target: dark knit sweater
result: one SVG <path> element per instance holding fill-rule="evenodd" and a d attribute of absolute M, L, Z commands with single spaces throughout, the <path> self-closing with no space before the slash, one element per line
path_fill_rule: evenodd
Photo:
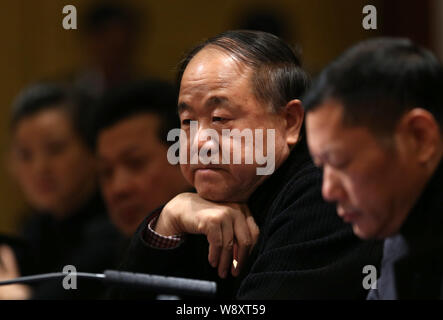
<path fill-rule="evenodd" d="M 303 299 L 348 298 L 364 299 L 367 293 L 362 287 L 363 267 L 368 264 L 378 266 L 381 256 L 381 244 L 377 242 L 362 242 L 353 235 L 351 227 L 343 223 L 336 213 L 335 207 L 324 202 L 321 197 L 321 173 L 313 164 L 309 156 L 306 145 L 304 141 L 294 148 L 285 163 L 254 192 L 247 203 L 260 229 L 260 236 L 246 267 L 238 279 L 229 278 L 225 280 L 219 279 L 215 269 L 211 268 L 207 260 L 208 244 L 205 236 L 189 235 L 180 247 L 168 250 L 151 248 L 143 241 L 143 234 L 146 227 L 146 221 L 138 228 L 121 269 L 132 271 L 213 280 L 219 283 L 219 297 L 228 298 L 235 292 L 238 299 Z M 126 290 L 113 292 L 112 297 L 131 298 L 152 297 Z"/>

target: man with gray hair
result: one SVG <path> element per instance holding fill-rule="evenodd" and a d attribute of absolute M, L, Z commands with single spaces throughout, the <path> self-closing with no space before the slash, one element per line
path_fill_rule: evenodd
<path fill-rule="evenodd" d="M 223 146 L 207 146 L 207 129 L 215 130 L 221 137 L 224 130 L 261 130 L 266 154 L 272 153 L 276 170 L 272 174 L 260 175 L 256 171 L 264 165 L 257 160 L 256 137 L 253 145 L 241 144 L 242 161 L 252 152 L 255 156 L 253 163 L 212 161 L 208 164 L 180 161 L 182 173 L 198 192 L 180 194 L 148 216 L 139 228 L 130 247 L 123 269 L 139 272 L 203 279 L 218 280 L 220 297 L 229 297 L 224 285 L 234 282 L 236 297 L 242 299 L 297 299 L 364 298 L 366 293 L 362 285 L 362 270 L 366 264 L 378 265 L 381 245 L 373 242 L 361 242 L 352 234 L 352 230 L 337 218 L 334 207 L 324 202 L 321 197 L 321 173 L 312 163 L 307 150 L 303 125 L 304 113 L 300 99 L 310 82 L 292 49 L 277 37 L 264 32 L 242 31 L 228 31 L 203 42 L 191 51 L 181 64 L 178 77 L 180 88 L 178 107 L 182 130 L 188 138 L 181 141 L 180 151 L 191 150 L 196 147 L 200 154 L 209 152 L 212 159 L 221 157 Z M 231 155 L 237 143 L 231 136 Z M 124 292 L 121 297 L 130 297 L 130 292 Z M 195 133 L 191 134 L 191 125 L 196 126 Z"/>

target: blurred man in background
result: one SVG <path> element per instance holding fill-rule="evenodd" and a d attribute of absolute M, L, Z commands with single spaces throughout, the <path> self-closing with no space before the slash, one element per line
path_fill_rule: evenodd
<path fill-rule="evenodd" d="M 187 182 L 182 175 L 179 166 L 170 164 L 167 159 L 167 152 L 170 142 L 166 141 L 167 133 L 178 126 L 178 120 L 175 109 L 177 94 L 172 85 L 158 81 L 146 81 L 129 84 L 105 95 L 95 116 L 95 128 L 93 140 L 95 144 L 98 160 L 101 189 L 112 221 L 117 228 L 130 239 L 146 215 L 178 194 L 190 190 L 191 186 Z"/>

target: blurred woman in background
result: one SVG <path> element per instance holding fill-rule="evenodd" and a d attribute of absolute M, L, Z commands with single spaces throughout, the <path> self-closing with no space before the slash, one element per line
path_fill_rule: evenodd
<path fill-rule="evenodd" d="M 41 83 L 25 89 L 16 100 L 12 110 L 11 129 L 11 171 L 32 210 L 32 214 L 24 226 L 22 234 L 26 247 L 26 255 L 15 264 L 19 270 L 14 270 L 14 262 L 9 261 L 14 258 L 4 247 L 0 251 L 0 260 L 4 260 L 0 269 L 0 279 L 12 276 L 53 272 L 61 272 L 64 266 L 72 264 L 78 271 L 89 272 L 100 272 L 115 265 L 114 248 L 120 236 L 108 220 L 98 188 L 96 176 L 96 161 L 88 140 L 92 105 L 86 97 L 57 84 Z M 60 280 L 50 280 L 29 288 L 24 286 L 15 287 L 13 298 L 53 299 L 90 298 L 97 298 L 101 296 L 103 288 L 96 282 L 78 280 L 77 290 L 65 290 Z M 8 297 L 7 290 L 13 286 L 0 287 L 0 297 Z"/>

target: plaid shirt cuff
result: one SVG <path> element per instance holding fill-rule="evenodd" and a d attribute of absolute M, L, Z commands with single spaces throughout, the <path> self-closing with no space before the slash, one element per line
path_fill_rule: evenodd
<path fill-rule="evenodd" d="M 178 235 L 168 236 L 164 236 L 154 231 L 158 219 L 158 215 L 154 215 L 148 222 L 144 237 L 144 239 L 149 246 L 154 248 L 161 249 L 173 249 L 178 247 L 184 240 L 182 236 Z"/>

